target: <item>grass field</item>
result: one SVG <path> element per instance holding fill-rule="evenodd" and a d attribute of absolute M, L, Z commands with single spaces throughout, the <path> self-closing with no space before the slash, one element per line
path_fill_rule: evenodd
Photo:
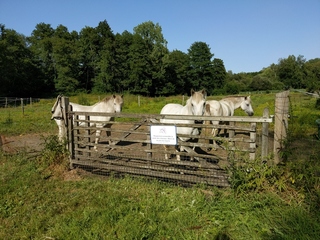
<path fill-rule="evenodd" d="M 314 108 L 315 99 L 296 93 L 290 93 L 291 105 L 287 146 L 283 154 L 284 160 L 279 166 L 270 166 L 262 163 L 258 160 L 243 168 L 233 168 L 232 188 L 219 188 L 203 186 L 183 187 L 154 180 L 146 180 L 142 178 L 107 176 L 101 176 L 78 169 L 68 170 L 67 154 L 56 138 L 57 128 L 54 121 L 50 121 L 50 112 L 54 99 L 44 100 L 26 107 L 23 115 L 20 108 L 0 109 L 0 135 L 18 135 L 31 133 L 48 134 L 43 151 L 36 156 L 24 152 L 8 153 L 0 150 L 0 239 L 319 239 L 320 232 L 320 142 L 315 136 L 317 132 L 316 119 L 320 118 L 320 111 Z M 181 103 L 186 100 L 179 96 L 167 98 L 146 98 L 134 96 L 126 96 L 123 112 L 134 113 L 158 113 L 164 104 L 170 102 Z M 270 107 L 270 115 L 274 112 L 274 94 L 256 94 L 252 96 L 255 115 L 260 116 L 265 107 Z M 94 104 L 101 96 L 86 95 L 70 97 L 71 101 L 87 104 Z M 243 114 L 240 110 L 236 115 Z"/>

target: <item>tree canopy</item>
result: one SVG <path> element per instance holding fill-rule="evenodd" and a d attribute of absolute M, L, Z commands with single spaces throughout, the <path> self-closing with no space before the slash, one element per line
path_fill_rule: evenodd
<path fill-rule="evenodd" d="M 24 36 L 11 29 L 6 29 L 4 24 L 0 24 L 0 96 L 16 96 L 23 97 L 35 96 L 39 97 L 58 94 L 73 94 L 77 92 L 118 93 L 126 92 L 148 96 L 165 96 L 189 93 L 191 88 L 196 89 L 205 88 L 209 94 L 236 94 L 242 91 L 251 91 L 290 88 L 306 88 L 310 91 L 320 91 L 320 59 L 313 59 L 307 62 L 301 54 L 297 57 L 291 55 L 286 58 L 280 58 L 278 64 L 272 64 L 259 72 L 234 74 L 226 71 L 223 60 L 215 57 L 208 43 L 199 41 L 192 43 L 187 53 L 177 50 L 169 51 L 167 47 L 167 41 L 163 35 L 161 26 L 150 21 L 144 22 L 134 27 L 133 32 L 126 31 L 114 34 L 106 19 L 98 23 L 97 27 L 83 27 L 80 32 L 74 31 L 70 32 L 66 26 L 60 25 L 53 29 L 49 23 L 38 23 L 30 36 Z"/>

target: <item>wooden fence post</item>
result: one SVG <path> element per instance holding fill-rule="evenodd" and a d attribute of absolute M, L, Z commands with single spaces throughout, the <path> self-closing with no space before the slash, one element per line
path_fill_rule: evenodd
<path fill-rule="evenodd" d="M 268 153 L 269 142 L 268 139 L 269 139 L 268 136 L 269 132 L 268 131 L 269 127 L 269 123 L 268 122 L 264 122 L 263 124 L 262 122 L 262 135 L 261 144 L 262 146 L 261 151 L 261 155 L 262 161 L 265 161 L 267 157 Z M 269 118 L 269 109 L 267 108 L 265 108 L 263 114 L 263 118 Z"/>
<path fill-rule="evenodd" d="M 74 148 L 74 144 L 73 125 L 73 116 L 69 114 L 72 110 L 72 105 L 69 104 L 69 98 L 67 97 L 62 97 L 63 111 L 63 116 L 65 120 L 65 124 L 67 137 L 67 147 L 70 154 L 69 156 L 70 164 L 70 169 L 73 169 L 73 165 L 72 160 L 73 160 L 75 155 Z"/>
<path fill-rule="evenodd" d="M 65 138 L 66 137 L 69 142 L 69 138 L 68 123 L 69 125 L 68 118 L 68 113 L 67 115 L 69 104 L 69 98 L 67 97 L 63 97 L 61 98 L 62 112 L 62 117 L 64 120 L 64 129 L 65 127 L 64 133 L 66 134 Z M 68 151 L 69 150 L 70 150 L 69 148 L 69 144 L 67 144 Z"/>
<path fill-rule="evenodd" d="M 22 113 L 24 116 L 24 105 L 23 98 L 20 98 L 21 102 Z"/>
<path fill-rule="evenodd" d="M 284 146 L 283 141 L 286 139 L 288 127 L 289 102 L 289 91 L 285 91 L 276 94 L 275 105 L 275 116 L 274 137 L 274 163 L 277 164 L 281 161 L 280 151 L 282 150 Z"/>

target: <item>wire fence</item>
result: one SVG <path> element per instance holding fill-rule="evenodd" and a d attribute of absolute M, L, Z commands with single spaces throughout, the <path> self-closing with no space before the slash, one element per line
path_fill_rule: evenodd
<path fill-rule="evenodd" d="M 27 105 L 32 106 L 32 103 L 39 102 L 40 100 L 40 98 L 33 98 L 31 97 L 27 98 L 9 97 L 0 97 L 0 108 L 20 108 L 22 112 L 23 115 L 24 113 L 26 104 Z"/>
<path fill-rule="evenodd" d="M 23 107 L 24 105 L 28 105 L 28 104 L 32 105 L 32 103 L 39 102 L 40 100 L 40 98 L 34 98 L 30 97 L 28 98 L 10 97 L 0 97 L 0 106 L 1 108 L 14 107 Z"/>
<path fill-rule="evenodd" d="M 30 97 L 28 98 L 10 97 L 0 97 L 0 107 L 4 108 L 9 107 L 19 107 L 30 104 L 41 101 L 40 100 L 40 98 L 34 98 Z"/>

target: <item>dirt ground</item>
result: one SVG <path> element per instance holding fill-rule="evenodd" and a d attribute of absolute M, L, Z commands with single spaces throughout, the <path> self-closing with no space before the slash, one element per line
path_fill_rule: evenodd
<path fill-rule="evenodd" d="M 44 140 L 45 134 L 24 134 L 26 135 L 12 136 L 8 136 L 0 135 L 0 146 L 4 152 L 11 153 L 15 153 L 23 151 L 25 151 L 29 153 L 34 153 L 41 152 L 44 146 Z"/>
<path fill-rule="evenodd" d="M 26 153 L 34 156 L 38 156 L 41 152 L 43 150 L 45 141 L 44 138 L 50 134 L 24 134 L 26 135 L 12 136 L 8 136 L 0 135 L 0 148 L 6 153 L 13 153 L 11 154 L 22 152 L 26 152 Z M 49 167 L 48 171 L 52 172 L 51 173 L 50 177 L 57 178 L 61 179 L 65 181 L 79 181 L 84 177 L 90 175 L 89 173 L 81 169 L 75 168 L 77 169 L 66 169 L 64 165 L 54 165 Z"/>

